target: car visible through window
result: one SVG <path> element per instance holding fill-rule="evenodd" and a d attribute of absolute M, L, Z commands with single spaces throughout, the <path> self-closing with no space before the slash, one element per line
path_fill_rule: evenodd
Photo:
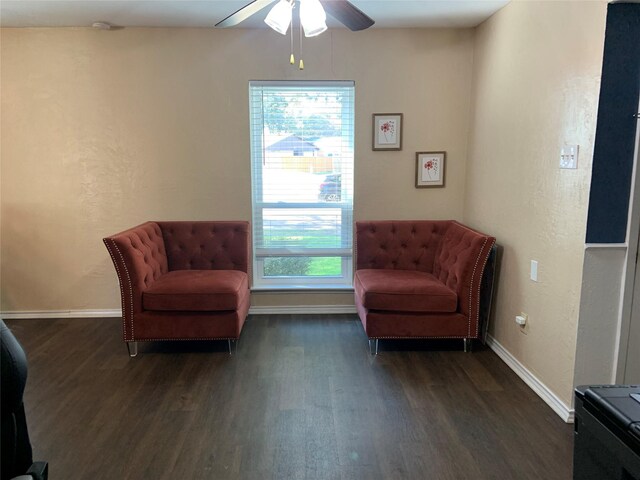
<path fill-rule="evenodd" d="M 322 182 L 319 187 L 319 200 L 329 202 L 339 202 L 341 199 L 341 174 L 331 174 L 326 176 Z"/>

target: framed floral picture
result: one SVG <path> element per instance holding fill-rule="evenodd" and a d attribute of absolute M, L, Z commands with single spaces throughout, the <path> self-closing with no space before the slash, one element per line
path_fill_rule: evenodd
<path fill-rule="evenodd" d="M 373 114 L 373 144 L 372 148 L 374 151 L 379 150 L 402 150 L 402 127 L 403 113 L 395 113 L 389 114 L 385 113 L 383 114 Z"/>
<path fill-rule="evenodd" d="M 446 152 L 416 152 L 416 188 L 437 187 L 444 187 Z"/>

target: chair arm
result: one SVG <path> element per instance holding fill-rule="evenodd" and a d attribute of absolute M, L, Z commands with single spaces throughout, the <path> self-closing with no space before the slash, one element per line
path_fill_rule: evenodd
<path fill-rule="evenodd" d="M 134 322 L 135 316 L 142 311 L 142 294 L 155 280 L 168 271 L 166 254 L 162 234 L 158 225 L 152 222 L 148 222 L 115 235 L 104 238 L 104 242 L 114 264 L 120 285 L 123 322 L 123 336 L 125 341 L 135 341 Z"/>
<path fill-rule="evenodd" d="M 434 265 L 434 275 L 448 287 L 455 291 L 458 297 L 458 312 L 469 318 L 469 337 L 476 338 L 479 334 L 480 290 L 483 274 L 490 252 L 496 240 L 495 238 L 481 233 L 454 221 L 449 227 L 442 240 Z"/>

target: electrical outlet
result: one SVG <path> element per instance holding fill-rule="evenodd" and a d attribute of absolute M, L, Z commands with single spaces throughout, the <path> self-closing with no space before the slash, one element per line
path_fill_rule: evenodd
<path fill-rule="evenodd" d="M 528 334 L 529 328 L 529 323 L 528 314 L 522 312 L 518 315 L 516 315 L 515 320 L 519 327 L 520 331 L 524 334 Z"/>

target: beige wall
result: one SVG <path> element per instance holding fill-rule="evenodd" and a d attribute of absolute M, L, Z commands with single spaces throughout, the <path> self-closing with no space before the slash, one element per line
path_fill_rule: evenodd
<path fill-rule="evenodd" d="M 595 130 L 606 13 L 605 2 L 512 2 L 477 29 L 475 42 L 473 108 L 464 217 L 467 223 L 494 234 L 504 249 L 495 317 L 490 334 L 545 384 L 567 405 L 571 404 L 577 329 L 592 153 Z M 559 170 L 559 154 L 562 144 L 580 144 L 578 170 Z M 521 312 L 529 313 L 529 324 L 522 333 L 513 318 Z M 539 261 L 538 283 L 529 280 L 530 260 Z"/>
<path fill-rule="evenodd" d="M 356 140 L 355 215 L 357 219 L 462 218 L 473 51 L 473 30 L 376 30 L 354 33 L 341 29 L 304 42 L 306 71 L 300 72 L 288 65 L 288 39 L 268 30 L 160 29 L 127 29 L 108 31 L 85 29 L 3 29 L 1 33 L 1 251 L 2 311 L 102 309 L 119 308 L 117 278 L 100 238 L 150 219 L 251 219 L 247 84 L 250 79 L 347 79 L 356 81 Z M 371 114 L 375 112 L 404 112 L 404 147 L 402 152 L 371 152 Z M 447 185 L 444 189 L 414 189 L 415 151 L 448 150 Z M 313 296 L 260 295 L 254 296 L 254 305 L 314 303 Z M 352 304 L 351 295 L 317 295 L 317 304 Z"/>

